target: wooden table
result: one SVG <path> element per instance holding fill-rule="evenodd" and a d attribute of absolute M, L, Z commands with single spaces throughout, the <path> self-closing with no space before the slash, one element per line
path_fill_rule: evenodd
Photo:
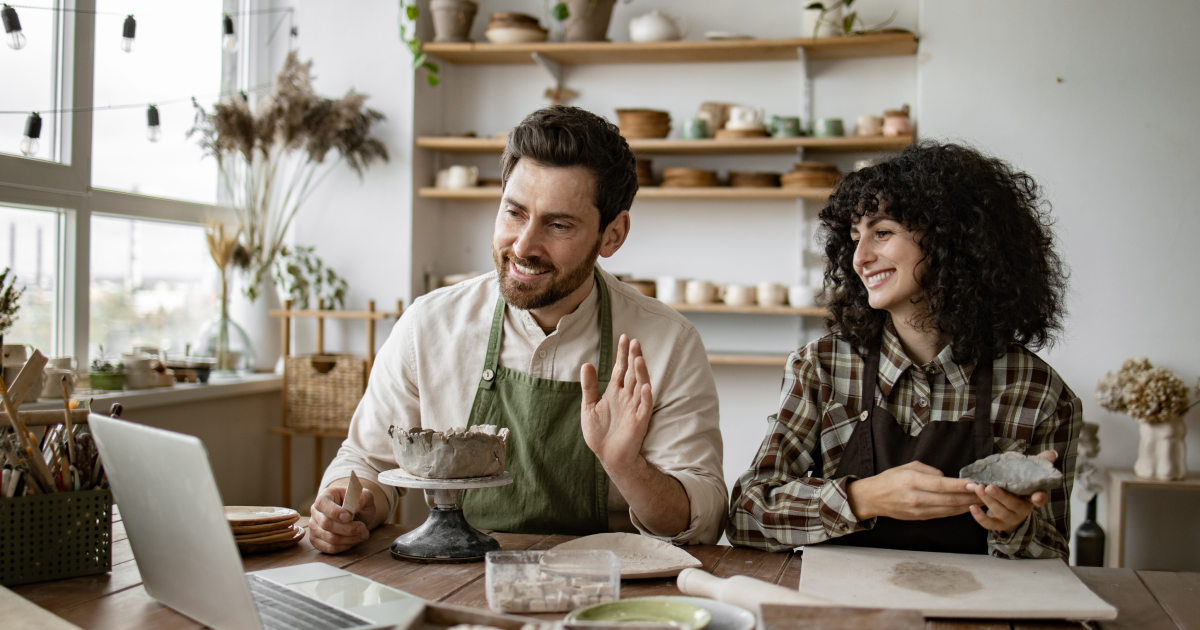
<path fill-rule="evenodd" d="M 1195 471 L 1189 472 L 1184 480 L 1170 481 L 1143 478 L 1136 476 L 1132 469 L 1109 469 L 1108 474 L 1107 523 L 1108 528 L 1105 566 L 1112 568 L 1123 568 L 1125 563 L 1125 529 L 1128 492 L 1134 489 L 1166 490 L 1200 492 L 1200 472 Z M 1200 499 L 1200 495 L 1193 495 L 1196 499 Z"/>
<path fill-rule="evenodd" d="M 118 513 L 114 516 L 113 571 L 108 574 L 13 587 L 13 591 L 82 628 L 159 629 L 194 629 L 202 626 L 153 600 L 146 594 Z M 486 609 L 484 563 L 458 564 L 418 564 L 395 560 L 388 550 L 393 539 L 407 530 L 393 524 L 377 528 L 368 541 L 336 557 L 319 553 L 306 539 L 289 550 L 244 557 L 245 570 L 249 571 L 322 561 L 433 601 Z M 1100 596 L 1117 607 L 1121 614 L 1116 621 L 1094 624 L 1102 630 L 1200 630 L 1200 573 L 1138 572 L 1129 569 L 1075 568 L 1076 573 Z M 746 575 L 794 588 L 799 586 L 801 555 L 790 553 L 768 553 L 746 548 L 705 545 L 683 547 L 703 563 L 704 569 L 720 577 Z M 928 620 L 926 630 L 1077 630 L 1083 625 L 1064 622 L 1029 622 Z M 621 588 L 621 598 L 680 594 L 673 578 L 624 581 Z M 567 536 L 499 534 L 495 536 L 505 550 L 547 549 L 572 538 Z M 549 619 L 561 618 L 563 614 L 533 615 Z"/>

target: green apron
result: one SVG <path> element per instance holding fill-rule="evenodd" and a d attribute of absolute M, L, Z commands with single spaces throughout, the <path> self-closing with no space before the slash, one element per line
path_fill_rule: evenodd
<path fill-rule="evenodd" d="M 477 528 L 513 533 L 583 535 L 608 532 L 608 478 L 599 461 L 583 439 L 581 424 L 582 383 L 538 378 L 498 365 L 506 304 L 501 296 L 497 301 L 483 370 L 467 426 L 490 424 L 509 429 L 505 468 L 516 476 L 514 483 L 503 487 L 464 491 L 463 510 L 469 522 Z M 599 290 L 601 303 L 599 376 L 599 392 L 604 392 L 611 374 L 613 353 L 610 299 L 607 287 L 598 270 L 594 274 Z"/>

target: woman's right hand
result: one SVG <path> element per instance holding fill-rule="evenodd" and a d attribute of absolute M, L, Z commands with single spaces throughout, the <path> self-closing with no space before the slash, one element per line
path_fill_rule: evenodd
<path fill-rule="evenodd" d="M 852 481 L 847 490 L 850 507 L 860 521 L 880 516 L 901 520 L 927 520 L 958 515 L 969 512 L 969 506 L 980 502 L 979 496 L 965 488 L 970 480 L 948 478 L 938 469 L 919 462 L 911 462 L 868 478 Z"/>

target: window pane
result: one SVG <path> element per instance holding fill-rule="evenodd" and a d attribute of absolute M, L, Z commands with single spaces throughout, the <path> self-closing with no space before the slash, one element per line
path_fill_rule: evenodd
<path fill-rule="evenodd" d="M 4 343 L 30 344 L 49 357 L 59 353 L 55 343 L 58 285 L 59 236 L 60 212 L 0 207 L 0 267 L 8 267 L 16 276 L 16 286 L 24 288 L 13 327 L 4 337 Z"/>
<path fill-rule="evenodd" d="M 214 158 L 205 158 L 194 137 L 186 138 L 195 114 L 189 99 L 194 96 L 209 110 L 221 90 L 222 55 L 221 36 L 222 3 L 218 0 L 194 0 L 187 2 L 163 2 L 159 0 L 97 1 L 97 11 L 118 12 L 122 15 L 98 15 L 96 19 L 94 101 L 96 107 L 154 102 L 159 112 L 161 138 L 156 142 L 148 141 L 147 108 L 98 109 L 94 112 L 92 177 L 94 187 L 207 203 L 217 202 L 217 167 Z M 123 14 L 132 13 L 138 23 L 132 53 L 121 49 Z"/>
<path fill-rule="evenodd" d="M 59 20 L 70 19 L 69 14 L 43 9 L 15 7 L 25 41 L 25 46 L 16 51 L 8 46 L 9 36 L 3 32 L 5 45 L 0 45 L 0 79 L 4 85 L 0 90 L 0 111 L 16 111 L 24 113 L 0 115 L 0 153 L 24 156 L 18 145 L 24 136 L 26 120 L 29 112 L 39 111 L 43 119 L 38 151 L 29 157 L 45 160 L 56 161 L 60 158 L 56 136 L 58 116 L 49 112 L 60 108 L 58 79 L 59 39 Z M 59 6 L 58 2 L 40 4 Z"/>
<path fill-rule="evenodd" d="M 90 357 L 99 356 L 98 346 L 102 344 L 110 357 L 132 350 L 134 345 L 150 345 L 180 354 L 196 339 L 203 322 L 217 315 L 218 297 L 217 270 L 209 255 L 203 227 L 162 222 L 108 217 L 93 217 L 91 225 Z"/>

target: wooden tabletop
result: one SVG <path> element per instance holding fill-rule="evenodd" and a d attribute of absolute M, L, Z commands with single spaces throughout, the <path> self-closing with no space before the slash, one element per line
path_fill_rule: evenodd
<path fill-rule="evenodd" d="M 85 629 L 194 629 L 202 626 L 153 600 L 146 594 L 120 516 L 115 514 L 113 530 L 113 564 L 112 573 L 13 587 L 14 592 Z M 456 564 L 417 564 L 394 559 L 388 550 L 392 541 L 407 530 L 393 524 L 376 529 L 368 541 L 340 555 L 325 555 L 315 550 L 307 538 L 298 545 L 283 551 L 243 557 L 247 572 L 312 562 L 325 562 L 432 601 L 486 609 L 484 563 Z M 1116 621 L 1093 624 L 1102 630 L 1200 630 L 1200 574 L 1135 571 L 1128 569 L 1074 568 L 1082 580 L 1100 596 L 1119 609 Z M 746 575 L 797 589 L 800 577 L 801 555 L 792 553 L 768 553 L 741 547 L 703 545 L 683 547 L 703 563 L 703 569 L 719 577 Z M 926 630 L 1075 630 L 1083 625 L 1065 622 L 928 620 Z M 621 598 L 680 594 L 673 578 L 622 581 Z M 566 536 L 496 534 L 504 550 L 547 549 L 573 538 Z M 532 615 L 548 619 L 562 618 L 561 614 Z"/>

